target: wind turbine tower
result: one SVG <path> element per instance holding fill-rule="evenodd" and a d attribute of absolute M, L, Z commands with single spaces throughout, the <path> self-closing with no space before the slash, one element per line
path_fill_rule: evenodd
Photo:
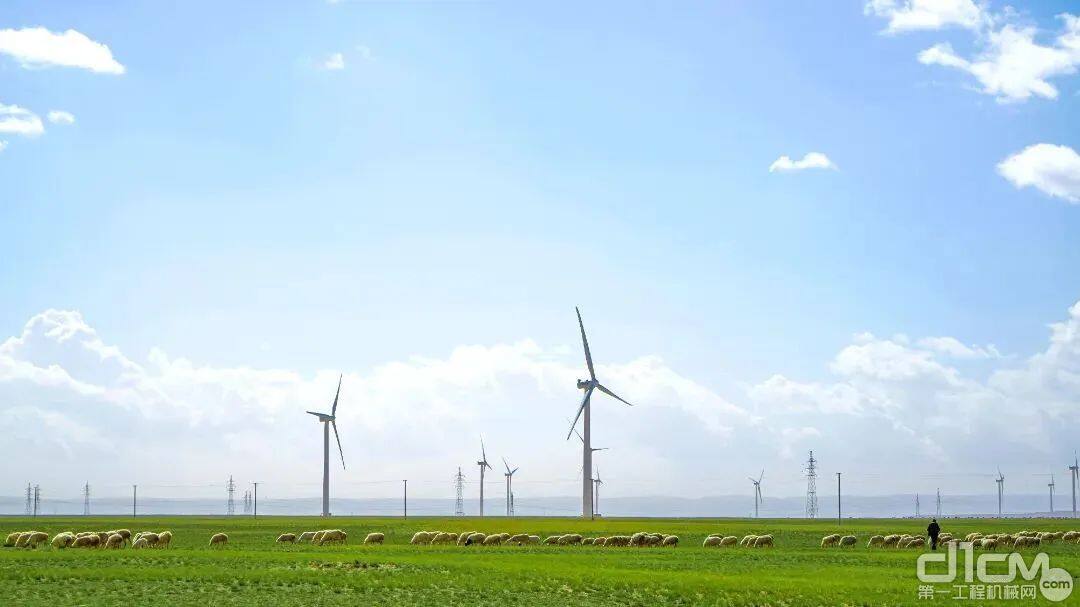
<path fill-rule="evenodd" d="M 599 506 L 598 507 L 599 497 L 599 486 L 603 484 L 598 471 L 598 466 L 595 471 L 595 478 L 593 479 L 594 487 L 593 501 L 594 511 L 594 517 L 600 515 Z"/>
<path fill-rule="evenodd" d="M 484 515 L 484 489 L 485 469 L 492 469 L 487 460 L 486 459 L 486 452 L 483 441 L 481 436 L 482 459 L 476 462 L 480 469 L 480 491 L 479 514 L 482 518 Z"/>
<path fill-rule="evenodd" d="M 754 484 L 754 518 L 759 518 L 759 507 L 763 500 L 761 490 L 761 483 L 763 476 L 763 468 L 757 480 L 750 477 L 747 478 Z"/>
<path fill-rule="evenodd" d="M 591 407 L 590 402 L 593 391 L 598 390 L 612 397 L 629 406 L 633 405 L 601 384 L 597 379 L 590 351 L 579 308 L 575 308 L 577 314 L 589 376 L 588 380 L 577 379 L 577 388 L 584 391 L 584 396 L 567 436 L 567 440 L 573 435 L 578 419 L 583 417 L 583 431 L 582 435 L 583 449 L 582 482 L 582 518 L 590 518 L 594 516 L 593 499 L 594 485 L 590 473 L 593 469 L 592 461 L 591 434 Z"/>
<path fill-rule="evenodd" d="M 323 465 L 322 500 L 322 516 L 326 517 L 330 516 L 329 493 L 330 463 L 329 436 L 331 426 L 333 427 L 334 435 L 339 449 L 343 470 L 345 469 L 339 434 L 336 425 L 336 411 L 339 400 L 342 376 L 339 376 L 339 382 L 330 414 L 308 411 L 306 413 L 316 416 L 323 427 L 324 448 L 323 453 L 324 458 Z"/>
<path fill-rule="evenodd" d="M 1002 517 L 1003 507 L 1002 508 L 1003 501 L 1003 485 L 1005 478 L 1001 472 L 999 467 L 998 472 L 999 472 L 998 477 L 994 480 L 997 484 L 998 500 L 998 513 L 1000 519 Z"/>
<path fill-rule="evenodd" d="M 513 516 L 512 491 L 512 483 L 513 475 L 517 472 L 519 468 L 515 467 L 512 471 L 509 467 L 507 461 L 503 458 L 504 465 L 506 469 L 506 473 L 504 473 L 506 481 L 506 516 Z"/>
<path fill-rule="evenodd" d="M 1051 472 L 1051 479 L 1048 485 L 1050 498 L 1050 512 L 1051 516 L 1054 512 L 1053 501 L 1055 490 L 1054 476 Z"/>
<path fill-rule="evenodd" d="M 941 518 L 942 509 L 941 507 L 942 505 L 940 489 L 938 488 L 936 491 L 936 518 Z"/>
<path fill-rule="evenodd" d="M 1074 464 L 1068 468 L 1069 470 L 1072 483 L 1072 515 L 1075 519 L 1077 515 L 1077 504 L 1076 495 L 1078 478 L 1080 478 L 1080 460 L 1077 459 L 1075 452 L 1074 453 Z"/>
<path fill-rule="evenodd" d="M 915 494 L 915 516 L 916 518 L 920 517 L 920 501 L 919 494 Z"/>

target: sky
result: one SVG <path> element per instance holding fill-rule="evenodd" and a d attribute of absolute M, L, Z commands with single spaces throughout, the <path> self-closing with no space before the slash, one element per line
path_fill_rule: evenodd
<path fill-rule="evenodd" d="M 30 481 L 55 495 L 75 495 L 85 481 L 118 494 L 138 482 L 162 494 L 217 493 L 228 475 L 284 497 L 316 493 L 321 471 L 321 430 L 304 411 L 329 409 L 339 374 L 343 375 L 339 420 L 346 470 L 334 461 L 332 492 L 343 497 L 395 496 L 404 477 L 419 497 L 449 497 L 458 465 L 475 486 L 481 435 L 491 461 L 521 467 L 514 480 L 517 497 L 572 495 L 580 488 L 581 444 L 567 437 L 585 370 L 574 307 L 580 306 L 601 380 L 635 406 L 594 398 L 593 437 L 605 496 L 707 496 L 751 492 L 748 478 L 763 470 L 765 495 L 800 495 L 811 448 L 826 478 L 841 470 L 852 494 L 990 492 L 999 466 L 1011 492 L 1044 493 L 1051 472 L 1067 488 L 1080 406 L 1080 130 L 1080 11 L 1069 1 L 886 0 L 827 2 L 578 3 L 275 1 L 258 4 L 8 0 L 0 11 L 0 380 L 0 494 L 17 496 Z M 487 490 L 498 497 L 503 476 L 496 470 Z"/>

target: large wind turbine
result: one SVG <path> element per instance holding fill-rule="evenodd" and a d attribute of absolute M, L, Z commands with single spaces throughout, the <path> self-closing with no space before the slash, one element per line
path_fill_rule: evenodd
<path fill-rule="evenodd" d="M 761 490 L 761 483 L 763 476 L 763 468 L 758 479 L 748 478 L 754 484 L 754 503 L 755 507 L 754 514 L 755 519 L 759 517 L 759 506 L 763 501 Z"/>
<path fill-rule="evenodd" d="M 481 436 L 482 459 L 475 463 L 480 467 L 480 491 L 479 514 L 482 518 L 484 514 L 484 485 L 485 469 L 492 469 L 487 460 L 486 459 L 486 453 L 483 441 Z"/>
<path fill-rule="evenodd" d="M 998 470 L 998 477 L 994 480 L 997 484 L 998 498 L 998 502 L 999 518 L 1001 518 L 1003 509 L 1002 507 L 1003 501 L 1003 485 L 1005 478 L 1001 472 L 999 467 Z"/>
<path fill-rule="evenodd" d="M 582 518 L 590 518 L 594 517 L 593 501 L 593 492 L 594 488 L 590 472 L 592 470 L 591 425 L 591 410 L 590 399 L 594 390 L 598 390 L 630 406 L 631 404 L 604 386 L 597 380 L 591 355 L 579 308 L 575 308 L 577 313 L 589 376 L 588 380 L 577 379 L 577 388 L 584 391 L 584 396 L 567 436 L 567 441 L 573 434 L 578 420 L 584 413 L 582 440 L 583 444 L 582 487 L 583 498 L 582 505 Z"/>
<path fill-rule="evenodd" d="M 1055 487 L 1054 478 L 1053 474 L 1051 472 L 1051 478 L 1048 484 L 1049 491 L 1050 497 L 1050 514 L 1052 515 L 1054 511 L 1053 506 L 1053 499 L 1055 491 Z"/>
<path fill-rule="evenodd" d="M 1077 503 L 1076 498 L 1077 482 L 1080 477 L 1080 457 L 1078 459 L 1074 451 L 1074 465 L 1068 467 L 1072 482 L 1072 515 L 1075 519 L 1077 515 Z"/>
<path fill-rule="evenodd" d="M 512 481 L 513 475 L 520 469 L 516 466 L 512 471 L 504 457 L 503 459 L 504 465 L 506 468 L 506 472 L 504 476 L 506 480 L 506 516 L 512 516 L 513 512 L 512 497 Z"/>
<path fill-rule="evenodd" d="M 329 435 L 330 427 L 333 426 L 334 435 L 339 448 L 343 469 L 345 469 L 339 434 L 336 425 L 336 411 L 339 400 L 342 377 L 339 375 L 339 383 L 330 414 L 307 411 L 307 413 L 316 416 L 323 425 L 324 445 L 323 453 L 324 457 L 323 468 L 322 499 L 322 516 L 330 516 L 329 505 Z"/>

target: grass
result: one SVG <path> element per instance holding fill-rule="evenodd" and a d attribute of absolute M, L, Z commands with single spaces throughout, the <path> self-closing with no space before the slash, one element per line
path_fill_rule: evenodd
<path fill-rule="evenodd" d="M 916 551 L 867 549 L 864 542 L 871 534 L 893 532 L 922 533 L 926 522 L 909 520 L 849 520 L 841 528 L 833 521 L 700 519 L 607 519 L 594 521 L 542 518 L 338 518 L 328 522 L 312 517 L 236 517 L 0 518 L 0 533 L 32 529 L 48 532 L 112 529 L 171 530 L 175 536 L 169 550 L 2 549 L 0 555 L 0 603 L 12 605 L 340 605 L 751 605 L 910 605 L 949 601 L 946 595 L 932 601 L 918 599 L 915 571 Z M 629 534 L 642 529 L 677 534 L 682 539 L 679 548 L 605 548 L 584 546 L 474 547 L 408 545 L 409 537 L 417 530 L 527 532 L 543 536 L 573 532 L 589 535 Z M 1070 529 L 1071 520 L 946 520 L 942 526 L 951 533 Z M 347 530 L 351 544 L 344 546 L 276 546 L 274 540 L 279 533 L 329 527 Z M 701 542 L 709 534 L 773 533 L 776 549 L 702 549 Z M 1080 545 L 1057 543 L 1043 548 L 1054 566 L 1080 573 Z M 858 548 L 821 550 L 818 545 L 823 535 L 838 532 L 856 534 L 861 540 Z M 371 530 L 386 533 L 386 545 L 366 547 L 358 542 Z M 208 549 L 209 536 L 221 530 L 230 534 L 228 547 Z"/>

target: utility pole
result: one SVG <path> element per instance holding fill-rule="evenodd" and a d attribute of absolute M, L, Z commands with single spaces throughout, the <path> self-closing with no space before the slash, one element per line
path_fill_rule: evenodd
<path fill-rule="evenodd" d="M 816 481 L 817 475 L 816 468 L 817 460 L 815 460 L 811 449 L 807 466 L 807 483 L 806 506 L 805 510 L 807 519 L 815 519 L 818 512 L 818 503 L 816 491 Z"/>
<path fill-rule="evenodd" d="M 403 479 L 403 518 L 407 518 L 407 479 Z"/>
<path fill-rule="evenodd" d="M 464 491 L 464 482 L 465 478 L 459 465 L 458 471 L 454 478 L 455 480 L 456 497 L 455 506 L 455 516 L 465 516 L 463 495 Z"/>
<path fill-rule="evenodd" d="M 133 518 L 137 517 L 137 484 L 133 484 Z"/>
<path fill-rule="evenodd" d="M 234 501 L 235 485 L 232 475 L 230 475 L 226 488 L 227 488 L 227 515 L 231 516 L 235 514 L 235 503 Z"/>
<path fill-rule="evenodd" d="M 838 525 L 842 525 L 841 508 L 841 471 L 836 473 L 837 478 L 838 498 Z"/>
<path fill-rule="evenodd" d="M 84 504 L 84 511 L 83 513 L 85 517 L 90 514 L 90 487 L 87 481 L 83 488 Z"/>

